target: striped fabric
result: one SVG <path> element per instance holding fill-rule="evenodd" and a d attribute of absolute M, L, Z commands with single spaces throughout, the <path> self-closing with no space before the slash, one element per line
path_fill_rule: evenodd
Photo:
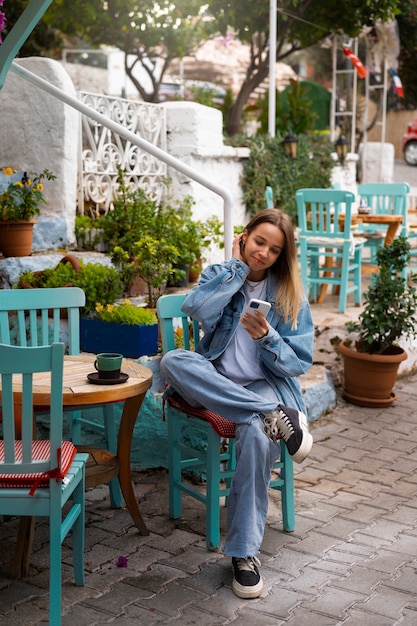
<path fill-rule="evenodd" d="M 55 478 L 57 482 L 65 476 L 71 465 L 77 450 L 73 443 L 69 441 L 62 441 L 61 446 L 56 452 L 57 460 L 57 467 L 49 472 L 25 474 L 0 474 L 0 488 L 30 488 L 30 495 L 33 495 L 37 487 L 49 487 L 49 482 L 51 478 Z M 50 442 L 43 440 L 36 440 L 32 442 L 32 457 L 34 461 L 39 460 L 48 460 L 50 457 Z M 15 449 L 16 461 L 21 461 L 22 457 L 22 442 L 19 440 L 15 440 Z M 0 463 L 4 461 L 4 443 L 1 439 L 0 444 Z"/>
<path fill-rule="evenodd" d="M 235 438 L 235 424 L 231 421 L 207 409 L 194 407 L 186 403 L 179 394 L 174 393 L 166 400 L 170 405 L 186 413 L 205 420 L 210 423 L 219 436 L 227 438 Z"/>

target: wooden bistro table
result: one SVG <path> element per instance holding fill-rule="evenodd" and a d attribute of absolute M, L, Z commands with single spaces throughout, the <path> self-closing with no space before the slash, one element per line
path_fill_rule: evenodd
<path fill-rule="evenodd" d="M 63 398 L 64 409 L 125 401 L 119 428 L 116 456 L 109 451 L 87 446 L 77 446 L 78 451 L 89 452 L 90 456 L 86 468 L 86 487 L 91 487 L 108 482 L 118 475 L 122 493 L 128 510 L 140 534 L 148 536 L 149 532 L 140 513 L 133 489 L 131 477 L 130 455 L 134 426 L 145 395 L 152 383 L 152 371 L 144 366 L 129 360 L 123 359 L 121 371 L 129 376 L 126 382 L 119 384 L 91 384 L 86 376 L 95 371 L 94 366 L 95 355 L 65 356 L 64 363 Z M 21 517 L 15 556 L 12 572 L 14 577 L 18 578 L 28 574 L 35 522 L 33 517 Z M 34 375 L 33 398 L 34 407 L 48 407 L 50 402 L 50 373 Z M 17 381 L 15 388 L 16 414 L 19 415 L 19 385 Z"/>
<path fill-rule="evenodd" d="M 366 223 L 371 224 L 379 224 L 388 226 L 383 244 L 386 246 L 391 244 L 395 237 L 397 232 L 403 221 L 403 217 L 400 215 L 384 214 L 358 214 L 360 213 L 351 215 L 352 224 Z M 328 285 L 322 283 L 317 301 L 319 304 L 323 303 L 327 290 Z M 362 265 L 362 272 L 368 274 L 376 273 L 378 269 L 376 265 Z M 343 228 L 345 215 L 340 213 L 339 218 L 340 227 Z M 329 256 L 326 260 L 327 266 L 332 267 L 332 261 Z M 360 232 L 357 236 L 361 236 Z"/>

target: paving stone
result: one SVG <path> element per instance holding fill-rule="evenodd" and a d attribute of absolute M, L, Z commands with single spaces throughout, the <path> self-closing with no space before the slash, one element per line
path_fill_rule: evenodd
<path fill-rule="evenodd" d="M 131 584 L 122 581 L 116 583 L 109 592 L 101 595 L 96 598 L 85 599 L 82 604 L 88 607 L 93 608 L 109 615 L 117 616 L 123 613 L 125 607 L 138 601 L 138 599 L 142 600 L 154 596 L 153 592 L 139 588 Z"/>
<path fill-rule="evenodd" d="M 303 607 L 313 611 L 322 613 L 325 615 L 343 620 L 346 616 L 347 612 L 351 606 L 356 605 L 361 599 L 365 601 L 366 597 L 365 594 L 356 593 L 342 590 L 329 586 L 326 588 L 321 590 L 321 595 L 317 596 L 308 603 L 304 602 L 302 604 Z"/>
<path fill-rule="evenodd" d="M 367 614 L 374 614 L 388 618 L 394 621 L 400 619 L 403 610 L 407 607 L 408 603 L 414 601 L 415 597 L 414 594 L 404 593 L 397 589 L 395 590 L 391 589 L 385 585 L 381 584 L 370 599 L 365 604 L 358 602 L 355 606 L 356 609 L 366 611 Z"/>
<path fill-rule="evenodd" d="M 168 585 L 167 590 L 157 596 L 155 595 L 149 599 L 145 599 L 135 603 L 151 611 L 156 610 L 171 617 L 178 617 L 179 611 L 183 611 L 187 606 L 193 603 L 202 601 L 206 596 L 202 594 L 194 589 L 188 589 L 185 594 L 184 588 L 175 583 Z"/>
<path fill-rule="evenodd" d="M 349 609 L 348 612 L 348 617 L 343 620 L 343 626 L 393 626 L 393 621 L 389 618 L 385 618 L 379 615 L 373 615 L 368 612 L 364 611 L 360 611 L 355 609 Z M 401 626 L 403 624 L 401 621 Z"/>
<path fill-rule="evenodd" d="M 287 626 L 406 626 L 417 623 L 416 579 L 417 575 L 417 393 L 401 393 L 394 410 L 365 410 L 349 405 L 339 398 L 336 410 L 312 426 L 315 439 L 312 455 L 300 466 L 295 466 L 296 527 L 293 533 L 283 533 L 279 492 L 273 492 L 260 556 L 264 588 L 261 598 L 253 600 L 240 599 L 233 594 L 230 559 L 219 550 L 208 552 L 205 545 L 204 506 L 184 497 L 184 517 L 174 521 L 168 518 L 167 471 L 160 469 L 134 472 L 135 493 L 140 494 L 140 508 L 151 534 L 144 538 L 138 533 L 125 509 L 112 511 L 109 507 L 108 488 L 102 487 L 88 492 L 86 543 L 86 585 L 82 588 L 75 587 L 72 575 L 71 540 L 66 540 L 63 552 L 63 625 L 103 626 L 108 623 L 123 626 L 165 624 L 211 626 Z M 48 525 L 44 521 L 36 526 L 35 549 L 28 577 L 21 581 L 10 580 L 9 572 L 16 539 L 17 519 L 0 523 L 0 626 L 36 626 L 48 624 Z M 417 374 L 402 382 L 404 389 L 417 390 Z M 127 558 L 127 568 L 116 567 L 119 555 Z M 396 430 L 386 426 L 395 418 L 402 425 Z M 221 518 L 224 531 L 226 510 L 222 507 Z M 409 439 L 404 435 L 411 430 L 415 433 Z"/>

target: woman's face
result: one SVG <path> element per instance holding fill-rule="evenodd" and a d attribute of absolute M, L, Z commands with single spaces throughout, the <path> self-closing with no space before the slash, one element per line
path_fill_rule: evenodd
<path fill-rule="evenodd" d="M 282 230 L 276 226 L 267 222 L 260 223 L 249 235 L 245 230 L 242 236 L 242 240 L 245 244 L 242 252 L 243 260 L 251 268 L 251 273 L 249 276 L 253 279 L 262 279 L 267 269 L 275 263 L 285 246 L 285 236 Z"/>

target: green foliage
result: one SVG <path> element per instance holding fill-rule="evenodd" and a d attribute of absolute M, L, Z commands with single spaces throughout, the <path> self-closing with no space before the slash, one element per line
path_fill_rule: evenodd
<path fill-rule="evenodd" d="M 313 101 L 308 97 L 309 88 L 301 84 L 299 81 L 291 80 L 289 88 L 280 93 L 277 90 L 276 101 L 276 130 L 284 134 L 290 130 L 297 135 L 303 133 L 314 130 L 316 121 L 318 116 L 312 109 Z M 266 95 L 259 99 L 257 104 L 261 112 L 259 119 L 262 127 L 258 130 L 262 134 L 266 134 L 268 130 L 268 96 Z"/>
<path fill-rule="evenodd" d="M 21 57 L 54 55 L 54 53 L 65 45 L 65 40 L 60 31 L 56 27 L 56 23 L 49 23 L 45 15 L 42 20 L 36 25 L 30 37 L 24 42 L 19 51 L 19 56 Z M 32 0 L 5 0 L 3 10 L 7 17 L 6 27 L 2 34 L 4 40 L 7 34 Z"/>
<path fill-rule="evenodd" d="M 106 303 L 112 303 L 123 296 L 124 292 L 125 286 L 117 270 L 113 267 L 109 267 L 96 263 L 81 264 L 81 271 L 76 276 L 74 285 L 84 290 L 86 297 L 86 301 L 84 314 L 94 310 L 96 302 Z"/>
<path fill-rule="evenodd" d="M 417 308 L 417 291 L 411 282 L 407 283 L 406 279 L 402 277 L 401 273 L 408 263 L 410 258 L 410 245 L 406 237 L 397 237 L 390 246 L 380 247 L 377 252 L 377 262 L 379 270 L 370 285 L 365 296 L 365 306 L 357 322 L 348 322 L 346 326 L 350 332 L 358 332 L 357 346 L 360 351 L 375 354 L 383 354 L 402 337 L 417 337 L 417 330 L 415 323 Z"/>
<path fill-rule="evenodd" d="M 295 199 L 295 193 L 299 188 L 308 187 L 330 187 L 330 180 L 333 163 L 331 156 L 334 147 L 329 140 L 328 136 L 316 133 L 309 133 L 299 136 L 298 151 L 298 158 L 294 161 L 287 158 L 281 144 L 284 136 L 278 133 L 276 137 L 272 138 L 266 135 L 259 135 L 249 140 L 250 156 L 245 165 L 242 180 L 242 186 L 247 210 L 253 215 L 265 207 L 265 189 L 268 185 L 272 187 L 275 206 L 286 212 L 297 222 L 297 213 Z"/>
<path fill-rule="evenodd" d="M 17 171 L 9 167 L 4 167 L 3 172 L 6 179 L 7 188 L 0 192 L 0 219 L 13 221 L 18 220 L 30 220 L 41 213 L 39 207 L 40 203 L 46 203 L 43 193 L 43 187 L 42 180 L 53 180 L 56 178 L 54 174 L 46 169 L 39 174 L 32 172 L 24 172 L 21 176 L 20 180 L 16 180 Z"/>
<path fill-rule="evenodd" d="M 85 292 L 86 298 L 86 303 L 81 314 L 86 315 L 90 312 L 95 311 L 96 302 L 100 302 L 104 304 L 112 303 L 123 296 L 124 290 L 124 285 L 119 274 L 115 268 L 106 266 L 96 263 L 84 263 L 80 261 L 81 270 L 77 273 L 70 263 L 58 263 L 56 267 L 52 268 L 48 268 L 39 272 L 25 272 L 20 277 L 19 284 L 23 283 L 34 288 L 52 288 L 73 286 L 80 287 Z"/>
<path fill-rule="evenodd" d="M 100 320 L 106 322 L 134 325 L 152 325 L 157 323 L 158 321 L 156 314 L 148 308 L 132 305 L 127 298 L 125 301 L 117 304 L 108 304 L 105 306 L 98 302 L 95 307 L 96 313 L 95 317 Z"/>
<path fill-rule="evenodd" d="M 413 109 L 417 107 L 417 84 L 416 80 L 417 70 L 417 16 L 415 0 L 400 0 L 399 4 L 400 8 L 400 12 L 396 17 L 399 29 L 400 41 L 400 48 L 398 72 L 404 87 L 404 103 L 407 108 Z M 395 106 L 398 106 L 398 96 L 394 96 L 395 102 Z"/>
<path fill-rule="evenodd" d="M 177 264 L 193 266 L 202 258 L 204 249 L 220 239 L 219 226 L 213 217 L 212 221 L 202 222 L 193 218 L 192 209 L 194 201 L 190 195 L 179 201 L 174 201 L 169 197 L 163 202 L 159 203 L 152 199 L 141 189 L 132 192 L 125 185 L 122 172 L 119 167 L 119 194 L 113 209 L 107 215 L 97 219 L 97 224 L 102 230 L 102 240 L 108 244 L 113 264 L 117 267 L 124 283 L 128 286 L 136 276 L 142 278 L 147 284 L 149 306 L 153 307 L 168 279 L 172 278 L 174 282 L 184 277 L 184 272 L 173 267 Z M 166 182 L 169 192 L 169 181 Z"/>
<path fill-rule="evenodd" d="M 214 21 L 205 19 L 206 6 L 198 0 L 178 0 L 174 3 L 168 0 L 160 0 L 157 4 L 152 0 L 113 0 L 109 2 L 92 2 L 88 0 L 55 0 L 46 18 L 50 23 L 58 24 L 67 35 L 75 35 L 93 46 L 107 45 L 121 49 L 126 53 L 126 72 L 144 101 L 157 102 L 159 85 L 163 80 L 163 76 L 173 59 L 181 59 L 195 50 L 202 40 L 207 39 L 214 29 Z M 144 80 L 138 79 L 137 68 L 141 69 L 151 80 L 145 82 L 151 86 L 147 88 Z"/>
<path fill-rule="evenodd" d="M 102 232 L 96 228 L 99 221 L 94 219 L 88 215 L 84 214 L 81 215 L 76 215 L 75 220 L 75 235 L 79 246 L 84 250 L 95 250 L 97 245 L 102 241 Z"/>

